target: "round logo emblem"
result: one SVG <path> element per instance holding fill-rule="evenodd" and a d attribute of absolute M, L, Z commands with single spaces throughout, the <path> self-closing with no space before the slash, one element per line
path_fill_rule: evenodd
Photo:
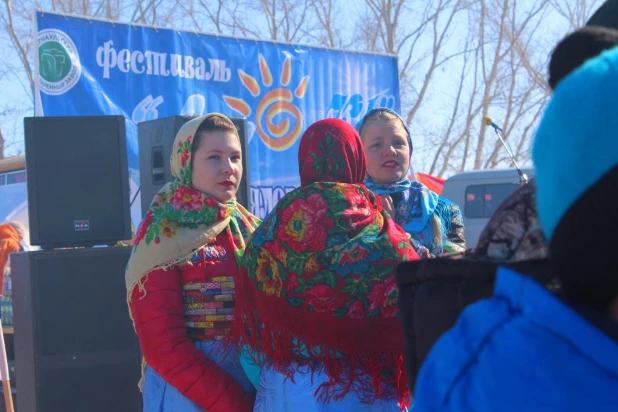
<path fill-rule="evenodd" d="M 38 52 L 39 82 L 40 90 L 49 95 L 60 95 L 71 89 L 79 80 L 81 73 L 81 65 L 76 47 L 71 38 L 65 33 L 56 29 L 45 29 L 38 32 Z"/>

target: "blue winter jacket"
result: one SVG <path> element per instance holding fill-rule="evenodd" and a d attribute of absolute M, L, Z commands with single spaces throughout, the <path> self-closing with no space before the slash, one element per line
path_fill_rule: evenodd
<path fill-rule="evenodd" d="M 618 342 L 615 337 L 617 324 L 602 314 L 595 315 L 605 323 L 603 330 L 596 327 L 586 318 L 558 299 L 533 280 L 508 269 L 500 268 L 496 282 L 494 294 L 491 298 L 473 304 L 464 311 L 453 328 L 443 335 L 432 349 L 421 370 L 415 390 L 415 411 L 499 411 L 503 412 L 540 411 L 618 411 Z"/>

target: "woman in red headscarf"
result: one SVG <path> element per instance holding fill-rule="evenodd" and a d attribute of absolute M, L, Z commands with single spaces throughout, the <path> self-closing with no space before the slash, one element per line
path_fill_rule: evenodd
<path fill-rule="evenodd" d="M 284 196 L 247 243 L 236 291 L 236 318 L 230 336 L 248 354 L 243 359 L 244 370 L 258 390 L 255 411 L 301 410 L 306 411 L 398 411 L 408 399 L 403 368 L 403 336 L 397 313 L 397 289 L 395 285 L 395 269 L 400 262 L 418 258 L 406 234 L 383 210 L 382 201 L 363 185 L 366 173 L 364 152 L 359 135 L 353 127 L 341 120 L 328 119 L 314 123 L 302 137 L 299 150 L 301 187 Z"/>

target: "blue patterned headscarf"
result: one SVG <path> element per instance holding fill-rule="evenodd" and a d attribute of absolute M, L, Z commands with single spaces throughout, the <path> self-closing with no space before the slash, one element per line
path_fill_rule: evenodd
<path fill-rule="evenodd" d="M 409 180 L 406 173 L 400 180 L 392 183 L 385 184 L 375 183 L 368 174 L 365 183 L 370 190 L 379 195 L 391 195 L 397 193 L 401 193 L 403 198 L 395 205 L 396 209 L 396 214 L 395 221 L 408 233 L 413 234 L 421 232 L 427 225 L 432 214 L 435 212 L 440 196 L 430 190 L 424 185 L 418 182 Z M 370 110 L 356 125 L 359 135 L 367 119 L 371 118 L 376 112 L 387 112 L 397 117 L 402 123 L 407 134 L 407 138 L 410 149 L 410 164 L 413 150 L 413 146 L 410 133 L 402 117 L 394 111 L 384 108 Z"/>

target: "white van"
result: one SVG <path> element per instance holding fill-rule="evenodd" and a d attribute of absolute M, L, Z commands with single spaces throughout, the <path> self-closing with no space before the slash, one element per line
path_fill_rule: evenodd
<path fill-rule="evenodd" d="M 442 196 L 459 205 L 464 218 L 465 235 L 467 249 L 476 247 L 480 235 L 490 218 L 503 201 L 515 191 L 521 184 L 520 177 L 517 169 L 493 169 L 491 170 L 481 170 L 456 174 L 447 179 L 443 187 Z M 521 169 L 531 180 L 533 175 L 533 169 Z"/>

